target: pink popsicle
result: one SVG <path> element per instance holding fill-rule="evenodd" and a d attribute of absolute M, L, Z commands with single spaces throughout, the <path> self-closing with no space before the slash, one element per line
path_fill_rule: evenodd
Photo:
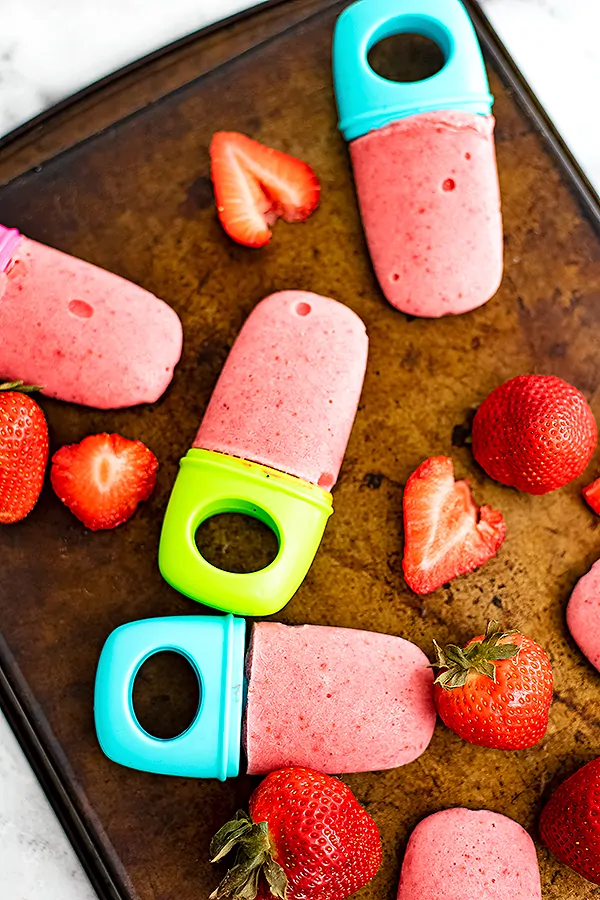
<path fill-rule="evenodd" d="M 373 265 L 384 294 L 391 304 L 402 311 L 416 316 L 431 317 L 463 313 L 482 305 L 494 295 L 501 281 L 503 262 L 503 236 L 493 134 L 494 117 L 448 110 L 414 115 L 360 137 L 349 144 L 362 219 Z"/>
<path fill-rule="evenodd" d="M 45 395 L 102 409 L 118 408 L 157 401 L 169 384 L 182 350 L 182 325 L 174 310 L 152 294 L 118 276 L 22 236 L 15 244 L 0 276 L 0 379 L 42 385 Z M 0 237 L 15 234 L 0 227 Z"/>
<path fill-rule="evenodd" d="M 536 853 L 532 839 L 520 825 L 506 816 L 485 810 L 474 811 L 462 808 L 453 808 L 436 813 L 421 821 L 411 835 L 402 868 L 398 893 L 398 900 L 481 900 L 541 900 L 540 876 Z"/>
<path fill-rule="evenodd" d="M 311 293 L 299 291 L 285 291 L 268 296 L 252 312 L 235 341 L 193 444 L 194 448 L 220 452 L 269 466 L 330 490 L 337 480 L 359 401 L 366 366 L 368 342 L 364 324 L 356 314 L 339 302 Z"/>
<path fill-rule="evenodd" d="M 248 695 L 244 731 L 249 774 L 265 773 L 287 765 L 307 766 L 326 773 L 356 772 L 393 768 L 413 761 L 427 748 L 432 736 L 436 719 L 432 689 L 433 677 L 427 657 L 417 646 L 399 637 L 345 628 L 306 625 L 294 627 L 264 621 L 254 625 L 247 661 Z"/>
<path fill-rule="evenodd" d="M 591 567 L 590 571 L 580 578 L 571 594 L 566 613 L 568 628 L 573 638 L 583 653 L 595 668 L 600 671 L 600 559 Z"/>

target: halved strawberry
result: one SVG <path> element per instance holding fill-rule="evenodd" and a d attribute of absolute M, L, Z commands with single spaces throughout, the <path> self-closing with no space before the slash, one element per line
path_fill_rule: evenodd
<path fill-rule="evenodd" d="M 425 460 L 408 479 L 403 498 L 405 541 L 403 568 L 408 586 L 418 594 L 427 594 L 459 575 L 471 572 L 496 554 L 505 537 L 506 529 L 502 514 L 488 506 L 477 507 L 472 498 L 467 481 L 454 481 L 453 461 L 449 458 L 441 456 Z"/>
<path fill-rule="evenodd" d="M 598 514 L 600 514 L 600 477 L 593 482 L 582 489 L 583 496 L 591 508 Z"/>
<path fill-rule="evenodd" d="M 269 243 L 271 236 L 270 227 L 280 215 L 287 222 L 303 221 L 312 213 L 319 203 L 320 187 L 317 177 L 309 165 L 285 153 L 268 147 L 242 134 L 234 132 L 216 132 L 212 139 L 210 149 L 212 175 L 219 218 L 226 232 L 236 241 L 246 246 L 258 248 Z"/>
<path fill-rule="evenodd" d="M 92 530 L 113 528 L 129 519 L 135 511 L 140 501 L 147 499 L 154 489 L 158 462 L 153 453 L 141 442 L 126 439 L 117 434 L 99 434 L 87 437 L 78 444 L 64 446 L 52 457 L 51 482 L 57 495 L 76 517 Z"/>

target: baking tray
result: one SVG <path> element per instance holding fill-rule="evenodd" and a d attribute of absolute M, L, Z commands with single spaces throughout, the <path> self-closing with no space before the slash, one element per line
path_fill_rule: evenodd
<path fill-rule="evenodd" d="M 571 588 L 600 553 L 598 520 L 580 499 L 582 479 L 549 496 L 534 499 L 493 482 L 474 464 L 466 439 L 473 410 L 494 386 L 517 373 L 556 373 L 581 388 L 600 417 L 598 329 L 600 318 L 599 202 L 478 8 L 470 7 L 483 44 L 496 103 L 498 157 L 505 225 L 505 277 L 496 298 L 469 315 L 433 321 L 405 317 L 386 304 L 374 279 L 363 238 L 346 146 L 337 131 L 329 61 L 333 24 L 346 2 L 289 0 L 197 34 L 94 88 L 2 142 L 0 155 L 0 219 L 32 237 L 94 262 L 145 286 L 174 305 L 183 320 L 186 346 L 172 385 L 157 405 L 116 412 L 93 411 L 44 399 L 53 448 L 105 429 L 146 441 L 161 463 L 156 492 L 129 523 L 113 532 L 90 534 L 75 520 L 46 486 L 36 510 L 22 523 L 0 529 L 1 575 L 0 701 L 101 899 L 194 900 L 214 887 L 219 877 L 206 860 L 209 837 L 229 814 L 245 803 L 257 780 L 244 777 L 224 783 L 155 776 L 118 767 L 100 754 L 91 716 L 95 667 L 102 644 L 114 627 L 137 618 L 206 611 L 173 591 L 158 575 L 156 552 L 161 521 L 180 457 L 187 451 L 232 341 L 255 302 L 276 289 L 299 288 L 334 296 L 356 310 L 366 322 L 372 344 L 364 392 L 334 501 L 335 512 L 310 574 L 278 620 L 358 627 L 402 635 L 429 652 L 432 639 L 465 641 L 493 615 L 530 633 L 547 648 L 555 669 L 556 691 L 547 736 L 532 750 L 509 754 L 467 745 L 439 723 L 428 752 L 406 768 L 344 777 L 381 828 L 384 864 L 362 898 L 393 898 L 407 837 L 422 816 L 450 805 L 485 807 L 511 815 L 534 834 L 540 806 L 553 784 L 599 753 L 598 676 L 578 652 L 565 629 L 564 610 Z M 469 476 L 477 499 L 503 510 L 509 535 L 496 560 L 423 599 L 409 592 L 402 578 L 401 490 L 409 474 L 426 455 L 451 454 L 459 476 Z M 237 129 L 309 161 L 323 182 L 322 204 L 305 225 L 277 225 L 272 245 L 258 252 L 231 243 L 217 223 L 209 180 L 208 142 L 216 129 Z M 137 709 L 168 734 L 192 715 L 193 690 L 186 674 L 159 657 L 141 678 Z M 538 842 L 544 900 L 586 900 L 600 891 L 557 863 Z M 255 530 L 228 552 L 234 564 L 258 558 L 267 545 Z M 233 536 L 215 527 L 208 538 L 214 553 Z"/>

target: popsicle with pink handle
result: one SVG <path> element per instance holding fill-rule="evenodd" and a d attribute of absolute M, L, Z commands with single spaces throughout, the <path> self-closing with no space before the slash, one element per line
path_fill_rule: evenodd
<path fill-rule="evenodd" d="M 411 835 L 402 867 L 397 900 L 464 900 L 471 897 L 480 900 L 541 900 L 540 873 L 534 844 L 528 833 L 515 821 L 503 815 L 490 811 L 452 808 L 431 815 L 420 822 Z"/>
<path fill-rule="evenodd" d="M 333 51 L 334 77 L 341 129 L 349 145 L 361 215 L 372 262 L 383 293 L 393 306 L 411 315 L 431 317 L 463 313 L 482 305 L 494 295 L 502 279 L 503 237 L 491 110 L 493 100 L 474 29 L 460 0 L 360 0 L 341 13 L 336 26 Z M 443 51 L 446 63 L 436 75 L 415 83 L 394 83 L 373 72 L 366 58 L 371 48 L 382 39 L 401 32 L 414 32 L 432 39 Z"/>
<path fill-rule="evenodd" d="M 182 325 L 175 311 L 160 299 L 137 285 L 84 261 L 29 239 L 16 230 L 0 227 L 0 381 L 17 380 L 39 385 L 47 396 L 102 409 L 118 408 L 154 402 L 163 394 L 171 380 L 182 349 Z"/>
<path fill-rule="evenodd" d="M 346 628 L 308 625 L 293 627 L 271 622 L 255 623 L 246 663 L 248 690 L 244 729 L 244 738 L 249 774 L 262 774 L 290 765 L 306 766 L 328 773 L 358 772 L 393 768 L 411 762 L 424 752 L 432 738 L 436 717 L 433 701 L 433 677 L 427 657 L 417 646 L 400 637 Z"/>
<path fill-rule="evenodd" d="M 332 508 L 330 491 L 337 479 L 359 401 L 366 365 L 368 342 L 363 322 L 348 307 L 319 295 L 298 291 L 285 291 L 267 297 L 252 312 L 236 340 L 220 376 L 191 450 L 184 458 L 165 516 L 159 551 L 159 565 L 164 578 L 183 593 L 210 606 L 243 615 L 266 615 L 281 609 L 296 591 L 312 562 Z M 265 521 L 280 541 L 277 558 L 265 569 L 249 574 L 227 573 L 207 563 L 195 545 L 195 531 L 204 520 L 224 511 L 245 513 Z"/>

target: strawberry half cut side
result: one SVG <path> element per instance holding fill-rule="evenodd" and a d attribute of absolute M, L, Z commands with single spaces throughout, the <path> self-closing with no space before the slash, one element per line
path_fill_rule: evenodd
<path fill-rule="evenodd" d="M 140 441 L 126 439 L 117 434 L 103 434 L 88 436 L 78 444 L 64 446 L 54 454 L 52 461 L 51 480 L 54 491 L 64 504 L 91 530 L 109 529 L 121 524 L 132 516 L 140 501 L 148 499 L 155 486 L 158 461 L 152 452 Z"/>
<path fill-rule="evenodd" d="M 269 243 L 271 236 L 270 226 L 280 217 L 289 222 L 303 221 L 313 212 L 319 202 L 320 186 L 313 169 L 306 163 L 285 153 L 268 147 L 242 134 L 234 132 L 216 132 L 210 144 L 211 170 L 219 218 L 223 227 L 232 239 L 248 247 L 259 248 Z"/>
<path fill-rule="evenodd" d="M 495 556 L 505 537 L 506 529 L 502 514 L 488 506 L 478 507 L 474 502 L 467 481 L 455 481 L 453 462 L 450 458 L 440 456 L 426 459 L 408 479 L 403 498 L 405 542 L 403 569 L 407 584 L 417 594 L 428 594 L 459 575 L 471 572 Z"/>

